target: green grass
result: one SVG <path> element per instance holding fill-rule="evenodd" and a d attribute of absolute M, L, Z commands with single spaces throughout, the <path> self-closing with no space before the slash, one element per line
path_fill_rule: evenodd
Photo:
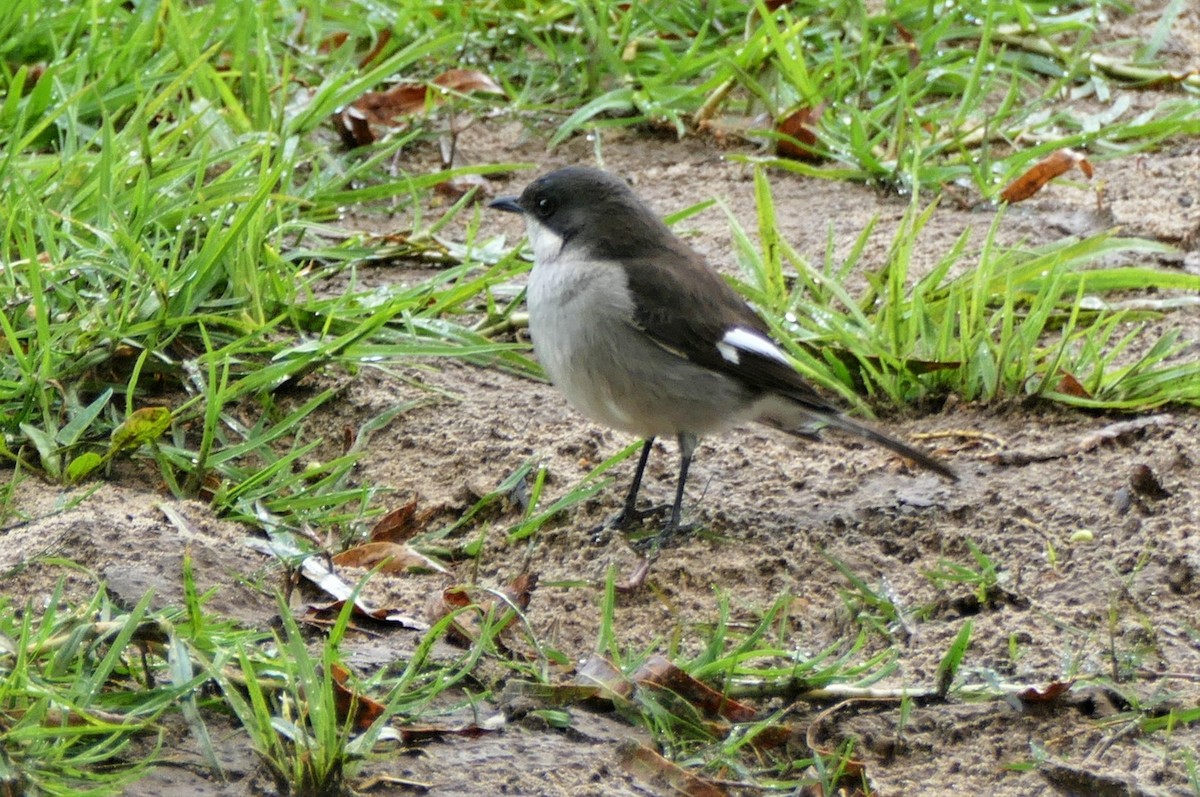
<path fill-rule="evenodd" d="M 1036 160 L 1064 145 L 1084 149 L 1094 161 L 1149 151 L 1171 137 L 1200 133 L 1195 79 L 1171 83 L 1169 99 L 1137 113 L 1118 90 L 1165 80 L 1160 55 L 1169 26 L 1139 47 L 1096 43 L 1122 4 L 897 0 L 871 16 L 854 0 L 799 0 L 770 15 L 762 4 L 569 2 L 319 3 L 308 0 L 188 4 L 11 0 L 0 16 L 0 457 L 10 469 L 0 496 L 0 523 L 23 516 L 14 491 L 28 475 L 68 484 L 138 476 L 279 536 L 301 528 L 354 532 L 382 509 L 379 488 L 355 477 L 373 434 L 423 401 L 410 400 L 354 424 L 345 442 L 320 439 L 316 419 L 340 399 L 329 382 L 451 357 L 533 378 L 540 373 L 525 349 L 500 334 L 519 324 L 521 300 L 509 287 L 528 265 L 488 229 L 473 195 L 439 204 L 434 186 L 454 176 L 508 173 L 532 164 L 486 163 L 437 171 L 424 167 L 442 134 L 437 117 L 418 119 L 369 146 L 347 151 L 329 122 L 332 113 L 396 78 L 430 80 L 450 68 L 481 68 L 506 88 L 507 97 L 447 97 L 458 119 L 495 113 L 521 121 L 550 145 L 618 126 L 688 136 L 710 127 L 770 145 L 775 121 L 799 106 L 823 105 L 814 163 L 782 160 L 746 149 L 735 157 L 756 163 L 757 226 L 751 233 L 732 221 L 740 290 L 766 314 L 802 371 L 863 410 L 931 403 L 949 394 L 981 402 L 1031 397 L 1075 406 L 1128 411 L 1200 402 L 1200 368 L 1172 331 L 1150 340 L 1146 329 L 1171 311 L 1119 304 L 1125 297 L 1197 290 L 1197 277 L 1146 265 L 1166 247 L 1110 234 L 1034 248 L 960 239 L 927 275 L 910 272 L 910 257 L 944 190 L 984 202 Z M 450 633 L 454 614 L 437 622 L 399 672 L 368 673 L 359 684 L 387 707 L 367 731 L 349 730 L 330 702 L 347 616 L 316 646 L 282 607 L 278 634 L 244 631 L 210 616 L 186 573 L 187 605 L 163 612 L 118 609 L 98 589 L 91 601 L 19 605 L 0 595 L 0 791 L 35 794 L 117 793 L 148 766 L 121 758 L 134 742 L 152 761 L 161 716 L 177 710 L 216 770 L 205 721 L 218 711 L 234 717 L 282 787 L 315 794 L 341 791 L 391 723 L 428 717 L 446 698 L 471 707 L 492 692 L 475 681 L 485 661 L 544 685 L 570 657 L 535 638 L 514 607 L 457 609 L 481 617 L 481 635 L 451 662 L 432 660 L 431 647 Z M 895 637 L 911 619 L 886 591 L 835 560 L 851 631 L 827 649 L 803 652 L 787 642 L 787 595 L 747 631 L 730 624 L 727 608 L 704 628 L 674 628 L 651 648 L 623 649 L 609 581 L 596 647 L 624 673 L 664 650 L 693 676 L 731 693 L 770 699 L 834 687 L 865 689 L 897 671 Z M 778 169 L 908 192 L 912 203 L 884 264 L 852 292 L 872 227 L 845 258 L 809 263 L 778 233 L 771 175 Z M 810 765 L 832 792 L 851 750 L 757 757 L 752 741 L 787 720 L 773 711 L 724 733 L 687 702 L 646 689 L 623 710 L 688 770 L 793 791 Z M 606 472 L 637 450 L 631 446 L 563 489 L 532 459 L 461 516 L 417 542 L 448 557 L 486 558 L 490 511 L 522 483 L 534 486 L 505 543 L 535 546 L 544 528 L 607 485 Z M 384 258 L 431 265 L 425 281 L 360 289 L 357 269 Z M 997 571 L 975 548 L 975 565 L 943 562 L 930 579 L 986 591 Z M 937 693 L 953 695 L 971 662 L 969 623 L 942 656 Z M 346 209 L 389 216 L 386 239 L 349 228 Z M 1144 733 L 1167 733 L 1195 712 L 1139 713 Z M 528 659 L 502 645 L 501 633 L 520 633 Z M 547 722 L 570 722 L 569 710 L 545 707 Z M 285 538 L 300 556 L 316 551 L 298 535 Z M 684 655 L 682 639 L 701 640 L 697 655 Z M 331 296 L 330 277 L 349 287 Z"/>
<path fill-rule="evenodd" d="M 1084 239 L 1071 238 L 1036 248 L 998 246 L 994 236 L 1001 218 L 996 218 L 977 259 L 969 258 L 966 232 L 928 274 L 916 278 L 908 268 L 917 237 L 937 207 L 914 198 L 892 242 L 887 262 L 878 271 L 867 273 L 867 287 L 854 296 L 843 285 L 855 269 L 872 229 L 865 229 L 848 257 L 839 262 L 830 255 L 820 267 L 809 262 L 776 233 L 775 204 L 765 172 L 757 170 L 758 244 L 731 218 L 741 274 L 734 284 L 757 305 L 768 310 L 779 338 L 788 343 L 801 371 L 853 402 L 863 392 L 880 404 L 904 405 L 952 393 L 973 401 L 1031 395 L 1076 406 L 1136 410 L 1172 402 L 1194 404 L 1200 401 L 1200 363 L 1176 357 L 1187 344 L 1168 331 L 1135 356 L 1127 352 L 1132 343 L 1145 341 L 1143 327 L 1161 311 L 1109 308 L 1115 298 L 1146 291 L 1200 291 L 1200 276 L 1141 265 L 1097 268 L 1105 259 L 1120 256 L 1131 260 L 1171 251 L 1165 244 L 1107 233 Z M 1083 390 L 1061 388 L 1068 374 Z"/>

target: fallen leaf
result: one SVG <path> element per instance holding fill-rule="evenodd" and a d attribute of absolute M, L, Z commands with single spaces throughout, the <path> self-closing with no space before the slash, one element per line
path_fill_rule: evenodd
<path fill-rule="evenodd" d="M 1074 375 L 1064 371 L 1056 389 L 1058 393 L 1083 398 L 1092 398 L 1091 394 L 1087 390 L 1078 380 Z"/>
<path fill-rule="evenodd" d="M 322 54 L 327 54 L 339 48 L 347 42 L 349 38 L 349 32 L 341 31 L 329 35 L 318 44 L 318 52 Z"/>
<path fill-rule="evenodd" d="M 1053 152 L 1035 164 L 1000 193 L 1000 199 L 1006 202 L 1013 203 L 1025 200 L 1037 193 L 1051 180 L 1076 167 L 1090 180 L 1093 175 L 1093 168 L 1084 155 L 1073 150 L 1064 148 Z"/>
<path fill-rule="evenodd" d="M 382 124 L 394 123 L 398 117 L 425 111 L 428 102 L 432 104 L 435 100 L 430 94 L 429 85 L 424 83 L 406 83 L 398 84 L 388 91 L 367 93 L 350 105 L 364 113 L 370 122 Z"/>
<path fill-rule="evenodd" d="M 669 690 L 712 716 L 719 716 L 734 722 L 747 722 L 753 720 L 758 713 L 752 708 L 731 699 L 694 678 L 661 655 L 654 655 L 633 673 L 632 680 L 640 686 L 652 686 Z"/>
<path fill-rule="evenodd" d="M 414 521 L 418 499 L 414 498 L 409 503 L 392 510 L 386 514 L 375 524 L 370 533 L 369 538 L 371 542 L 380 542 L 403 543 L 410 539 L 417 531 L 417 525 Z"/>
<path fill-rule="evenodd" d="M 523 612 L 527 609 L 531 601 L 532 593 L 537 588 L 538 578 L 537 573 L 521 573 L 508 586 L 500 590 L 500 595 L 508 602 Z"/>
<path fill-rule="evenodd" d="M 356 692 L 346 685 L 349 679 L 349 670 L 335 663 L 331 668 L 335 706 L 340 723 L 344 723 L 352 717 L 353 726 L 356 730 L 365 731 L 384 713 L 385 706 L 369 697 Z"/>
<path fill-rule="evenodd" d="M 909 62 L 910 69 L 917 69 L 920 65 L 921 61 L 919 52 L 914 35 L 904 26 L 899 21 L 894 21 L 893 24 L 899 36 L 905 44 L 907 57 Z"/>
<path fill-rule="evenodd" d="M 1073 680 L 1052 682 L 1044 687 L 1030 687 L 1017 693 L 1017 697 L 1024 702 L 1034 703 L 1054 701 L 1069 691 L 1074 682 Z"/>
<path fill-rule="evenodd" d="M 403 743 L 408 744 L 451 736 L 473 738 L 502 729 L 506 723 L 505 717 L 500 713 L 480 722 L 461 726 L 412 725 L 404 726 L 399 729 Z"/>
<path fill-rule="evenodd" d="M 413 630 L 426 631 L 430 625 L 396 609 L 371 607 L 360 599 L 354 605 L 352 612 L 354 616 L 396 625 Z M 306 609 L 304 621 L 316 625 L 329 625 L 336 621 L 345 604 L 345 600 L 336 600 L 325 604 L 310 604 Z"/>
<path fill-rule="evenodd" d="M 693 797 L 726 797 L 727 791 L 717 785 L 688 772 L 650 748 L 636 743 L 627 741 L 620 744 L 617 749 L 618 758 L 622 766 L 635 777 L 665 792 Z"/>
<path fill-rule="evenodd" d="M 513 624 L 517 617 L 517 611 L 523 612 L 529 604 L 538 579 L 536 574 L 527 573 L 519 576 L 508 586 L 497 590 L 481 600 L 473 600 L 468 587 L 457 585 L 444 588 L 440 595 L 431 596 L 426 607 L 426 615 L 430 623 L 436 623 L 452 613 L 457 613 L 451 623 L 448 637 L 450 641 L 468 645 L 478 640 L 483 633 L 483 619 L 488 612 L 494 612 L 497 619 L 493 632 L 497 643 L 502 644 L 500 635 Z M 461 611 L 473 607 L 475 611 Z"/>
<path fill-rule="evenodd" d="M 380 572 L 392 574 L 413 571 L 429 571 L 445 574 L 449 571 L 440 564 L 409 546 L 390 542 L 368 542 L 342 552 L 332 557 L 334 564 L 345 567 L 372 568 L 381 565 Z"/>
<path fill-rule="evenodd" d="M 498 700 L 507 709 L 515 705 L 521 705 L 529 707 L 550 707 L 561 708 L 604 698 L 602 687 L 596 685 L 566 684 L 549 684 L 511 679 L 506 681 Z M 606 704 L 611 708 L 612 703 L 610 699 Z"/>
<path fill-rule="evenodd" d="M 815 132 L 824 110 L 824 103 L 819 103 L 814 106 L 807 106 L 797 109 L 777 123 L 776 130 L 782 136 L 776 140 L 776 154 L 784 157 L 798 160 L 819 161 L 823 157 L 815 148 L 819 140 Z"/>
<path fill-rule="evenodd" d="M 390 41 L 392 33 L 390 29 L 384 28 L 380 33 L 375 45 L 371 49 L 359 62 L 359 69 L 365 69 L 378 58 Z"/>
<path fill-rule="evenodd" d="M 441 74 L 433 80 L 433 84 L 460 93 L 481 92 L 503 96 L 505 93 L 502 87 L 489 76 L 476 70 L 452 69 Z"/>
<path fill-rule="evenodd" d="M 492 184 L 481 175 L 470 173 L 468 174 L 461 174 L 451 179 L 440 182 L 434 185 L 435 192 L 442 196 L 446 197 L 452 201 L 456 201 L 474 189 L 478 191 L 477 199 L 489 196 L 493 193 Z"/>
<path fill-rule="evenodd" d="M 597 686 L 609 695 L 625 700 L 629 699 L 632 695 L 634 690 L 634 683 L 629 679 L 613 664 L 603 656 L 595 655 L 585 660 L 577 670 L 574 679 L 575 684 L 581 686 Z"/>
<path fill-rule="evenodd" d="M 380 138 L 373 127 L 402 127 L 402 118 L 424 112 L 441 103 L 449 92 L 463 94 L 477 92 L 504 96 L 505 91 L 490 76 L 476 70 L 450 69 L 427 83 L 403 82 L 384 92 L 367 92 L 334 116 L 335 124 L 344 143 L 349 147 L 364 146 Z"/>
<path fill-rule="evenodd" d="M 360 69 L 366 69 L 371 63 L 377 59 L 391 39 L 392 33 L 390 29 L 384 28 L 369 50 L 360 60 L 358 65 Z M 344 45 L 349 39 L 349 34 L 344 31 L 331 34 L 318 44 L 318 52 L 326 54 L 338 49 Z M 304 17 L 294 38 L 301 38 L 303 24 L 306 19 L 306 15 L 303 11 Z M 366 38 L 360 38 L 356 43 L 356 49 L 361 49 L 360 45 L 371 42 Z"/>
<path fill-rule="evenodd" d="M 331 569 L 327 560 L 323 555 L 315 555 L 300 548 L 297 536 L 291 532 L 283 533 L 273 530 L 272 516 L 263 507 L 258 506 L 260 520 L 268 529 L 268 539 L 248 538 L 243 541 L 244 545 L 267 556 L 287 562 L 299 562 L 300 574 L 315 586 L 333 598 L 335 602 L 324 606 L 314 605 L 308 607 L 308 612 L 340 612 L 345 602 L 353 598 L 355 615 L 419 631 L 429 631 L 429 625 L 397 609 L 374 607 L 360 595 L 356 589 L 345 581 Z"/>
<path fill-rule="evenodd" d="M 350 148 L 366 145 L 375 142 L 376 136 L 370 125 L 366 113 L 360 109 L 350 106 L 334 116 L 336 127 L 344 145 Z"/>

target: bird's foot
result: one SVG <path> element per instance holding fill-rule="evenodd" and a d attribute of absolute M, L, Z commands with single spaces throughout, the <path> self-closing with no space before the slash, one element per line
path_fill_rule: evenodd
<path fill-rule="evenodd" d="M 626 508 L 592 530 L 593 543 L 600 544 L 607 543 L 610 531 L 630 532 L 641 527 L 646 519 L 660 516 L 671 511 L 672 507 L 669 503 L 644 509 Z"/>
<path fill-rule="evenodd" d="M 681 538 L 693 532 L 698 528 L 698 524 L 692 523 L 681 523 L 672 519 L 662 526 L 657 532 L 641 534 L 632 533 L 625 536 L 631 548 L 653 558 L 657 556 L 662 549 L 667 548 L 681 541 Z"/>
<path fill-rule="evenodd" d="M 675 543 L 680 536 L 688 534 L 697 528 L 697 524 L 685 524 L 668 522 L 661 530 L 654 534 L 635 539 L 630 537 L 625 538 L 631 548 L 641 554 L 641 560 L 629 577 L 616 585 L 619 592 L 635 592 L 642 589 L 651 569 L 663 549 Z"/>

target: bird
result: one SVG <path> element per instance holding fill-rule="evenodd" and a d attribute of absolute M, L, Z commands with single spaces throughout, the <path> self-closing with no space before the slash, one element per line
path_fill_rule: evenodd
<path fill-rule="evenodd" d="M 519 195 L 496 197 L 489 207 L 522 215 L 534 259 L 526 290 L 530 334 L 537 359 L 569 403 L 593 421 L 645 440 L 623 508 L 610 525 L 627 529 L 668 508 L 637 509 L 638 493 L 655 439 L 672 436 L 678 441 L 680 459 L 673 503 L 660 537 L 684 529 L 682 514 L 687 477 L 700 438 L 753 421 L 809 437 L 814 424 L 836 428 L 885 447 L 953 482 L 958 478 L 954 470 L 934 457 L 851 417 L 816 391 L 794 368 L 760 316 L 699 254 L 673 233 L 624 180 L 610 172 L 583 166 L 570 166 L 549 172 L 529 183 Z"/>

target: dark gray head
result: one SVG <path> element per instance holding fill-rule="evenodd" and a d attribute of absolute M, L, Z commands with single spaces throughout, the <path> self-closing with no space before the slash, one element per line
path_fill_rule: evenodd
<path fill-rule="evenodd" d="M 537 257 L 540 239 L 552 238 L 559 249 L 569 246 L 583 246 L 594 256 L 614 258 L 646 255 L 675 241 L 674 237 L 655 213 L 642 202 L 622 179 L 600 170 L 575 166 L 556 170 L 538 178 L 528 185 L 519 197 L 505 196 L 492 201 L 488 206 L 501 210 L 520 213 L 525 217 Z"/>

